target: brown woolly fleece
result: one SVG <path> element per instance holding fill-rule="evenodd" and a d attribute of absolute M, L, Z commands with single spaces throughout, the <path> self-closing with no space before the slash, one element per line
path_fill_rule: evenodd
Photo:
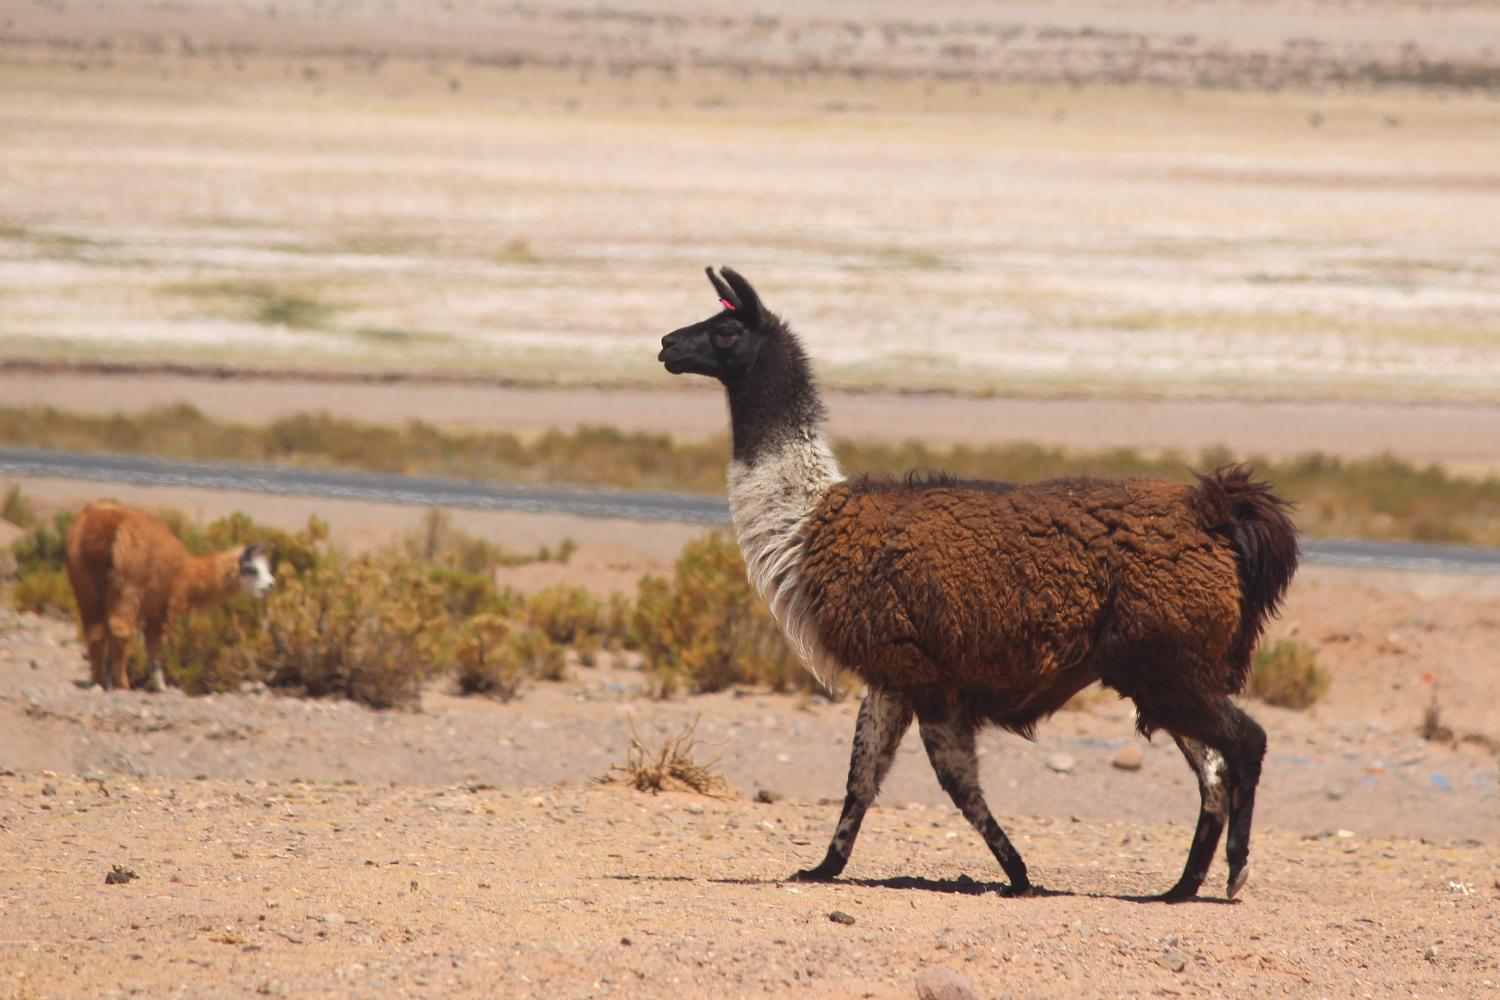
<path fill-rule="evenodd" d="M 862 477 L 834 485 L 808 521 L 799 575 L 825 648 L 872 686 L 898 693 L 914 705 L 935 698 L 1023 734 L 1091 681 L 1099 680 L 1140 704 L 1144 729 L 1157 709 L 1218 711 L 1227 697 L 1243 688 L 1254 643 L 1286 580 L 1257 584 L 1258 564 L 1248 565 L 1253 598 L 1247 601 L 1246 565 L 1235 545 L 1236 514 L 1271 517 L 1274 536 L 1295 557 L 1295 537 L 1278 501 L 1240 470 L 1226 470 L 1193 486 L 1138 479 L 1074 479 L 1023 485 L 960 482 L 941 477 L 897 482 Z M 1291 563 L 1278 551 L 1271 572 L 1289 577 Z"/>
<path fill-rule="evenodd" d="M 146 513 L 109 500 L 87 505 L 73 521 L 66 538 L 67 572 L 76 597 L 87 647 L 92 680 L 103 687 L 130 688 L 126 662 L 130 637 L 137 627 L 142 629 L 153 670 L 159 669 L 159 652 L 165 628 L 183 613 L 217 603 L 239 592 L 243 546 L 200 557 L 192 556 L 161 520 Z"/>

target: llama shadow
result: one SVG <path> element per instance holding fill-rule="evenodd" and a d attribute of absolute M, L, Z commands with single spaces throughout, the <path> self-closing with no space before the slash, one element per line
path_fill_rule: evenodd
<path fill-rule="evenodd" d="M 1007 882 L 980 882 L 963 875 L 953 879 L 934 879 L 918 876 L 896 876 L 885 878 L 840 878 L 825 882 L 802 883 L 782 878 L 712 878 L 704 880 L 711 884 L 741 886 L 785 886 L 808 885 L 847 886 L 929 892 L 976 897 L 990 895 L 1006 898 L 1055 898 L 1108 899 L 1124 902 L 1178 905 L 1195 904 L 1230 906 L 1239 905 L 1239 901 L 1216 897 L 1195 897 L 1188 899 L 1167 900 L 1162 894 L 1147 895 L 1051 889 L 1033 885 L 1025 897 L 1013 897 Z M 646 882 L 693 882 L 698 880 L 690 876 L 660 876 L 617 874 L 604 877 L 612 880 Z"/>

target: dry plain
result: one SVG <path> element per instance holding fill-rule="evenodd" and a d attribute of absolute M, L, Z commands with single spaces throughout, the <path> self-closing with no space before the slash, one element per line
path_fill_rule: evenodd
<path fill-rule="evenodd" d="M 489 375 L 507 388 L 5 373 L 0 400 L 109 411 L 181 399 L 248 421 L 305 409 L 527 430 L 610 421 L 693 436 L 721 431 L 723 412 L 710 394 L 658 393 L 652 340 L 711 307 L 702 265 L 739 264 L 805 332 L 833 387 L 839 433 L 982 441 L 1364 455 L 1384 449 L 1477 472 L 1500 467 L 1500 177 L 1493 159 L 1500 8 L 1491 3 L 1350 5 L 1153 3 L 864 5 L 857 19 L 833 0 L 761 8 L 658 0 L 629 8 L 417 3 L 131 5 L 72 0 L 0 12 L 0 352 L 7 360 L 116 361 Z M 1107 699 L 1055 718 L 1036 744 L 989 735 L 982 767 L 991 802 L 1050 893 L 1003 900 L 994 867 L 908 741 L 843 883 L 808 888 L 778 881 L 819 851 L 835 815 L 855 705 L 746 692 L 651 703 L 627 663 L 584 669 L 504 706 L 432 688 L 415 714 L 247 693 L 204 699 L 88 691 L 67 624 L 0 616 L 0 995 L 11 996 L 911 996 L 918 971 L 948 965 L 986 996 L 1488 996 L 1500 981 L 1499 591 L 1493 579 L 1305 571 L 1274 634 L 1312 642 L 1335 679 L 1325 700 L 1304 714 L 1251 705 L 1272 733 L 1250 888 L 1238 902 L 1166 907 L 1137 899 L 1170 883 L 1186 849 L 1195 799 L 1187 770 L 1166 745 L 1147 746 L 1138 772 L 1110 766 L 1133 736 L 1127 707 Z M 689 530 L 476 513 L 459 526 L 519 549 L 576 537 L 570 564 L 515 571 L 522 588 L 564 579 L 608 590 L 667 566 Z M 699 715 L 703 743 L 740 797 L 647 796 L 589 782 L 624 755 L 631 727 L 658 738 Z M 316 509 L 349 549 L 379 545 L 420 514 L 368 505 L 137 489 L 124 498 L 210 517 L 234 508 L 291 527 Z M 92 486 L 40 480 L 23 484 L 49 511 L 87 500 Z M 1437 705 L 1452 739 L 1421 737 L 1427 707 Z M 139 878 L 105 885 L 114 864 Z"/>

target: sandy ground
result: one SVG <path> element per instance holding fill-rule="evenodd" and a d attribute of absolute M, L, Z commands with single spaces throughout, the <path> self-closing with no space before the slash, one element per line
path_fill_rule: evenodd
<path fill-rule="evenodd" d="M 1049 894 L 1034 900 L 1000 899 L 997 867 L 936 786 L 914 737 L 905 743 L 843 883 L 793 887 L 779 879 L 819 855 L 836 813 L 856 705 L 741 691 L 658 704 L 638 696 L 639 674 L 619 666 L 576 668 L 565 682 L 533 686 L 508 706 L 430 688 L 418 713 L 389 713 L 252 692 L 207 698 L 87 691 L 70 624 L 0 613 L 0 894 L 7 916 L 0 944 L 0 990 L 17 997 L 148 995 L 712 995 L 913 996 L 912 977 L 929 966 L 951 966 L 986 996 L 1314 995 L 1483 995 L 1500 982 L 1500 890 L 1495 643 L 1500 637 L 1500 588 L 1436 578 L 1310 570 L 1299 579 L 1277 631 L 1315 643 L 1335 680 L 1325 700 L 1306 714 L 1251 705 L 1271 734 L 1249 889 L 1237 904 L 1169 908 L 1135 901 L 1170 884 L 1184 856 L 1197 797 L 1187 769 L 1169 744 L 1146 745 L 1140 771 L 1114 769 L 1114 753 L 1136 739 L 1127 705 L 1107 698 L 1055 717 L 1035 744 L 992 732 L 981 739 L 981 770 L 991 803 Z M 715 755 L 736 799 L 649 795 L 588 784 L 622 759 L 632 731 L 653 742 L 697 718 L 701 756 Z M 1422 741 L 1416 727 L 1434 690 L 1456 744 Z M 140 876 L 124 885 L 103 882 L 114 864 Z M 1219 897 L 1225 872 L 1217 863 L 1205 895 Z M 762 788 L 783 797 L 770 806 L 750 800 Z"/>
<path fill-rule="evenodd" d="M 703 265 L 740 266 L 804 334 L 830 382 L 1038 394 L 1084 392 L 1496 402 L 1500 384 L 1500 197 L 1492 139 L 1500 125 L 1500 14 L 1492 4 L 1175 3 L 862 5 L 773 2 L 754 9 L 650 0 L 621 11 L 454 0 L 436 17 L 421 3 L 123 5 L 103 0 L 73 0 L 10 12 L 0 53 L 0 350 L 5 353 L 489 370 L 561 383 L 641 382 L 654 373 L 642 345 L 714 308 Z"/>
<path fill-rule="evenodd" d="M 778 879 L 818 856 L 835 817 L 856 704 L 742 691 L 657 703 L 639 696 L 640 675 L 623 663 L 573 670 L 565 682 L 533 685 L 511 705 L 455 696 L 442 682 L 425 692 L 422 711 L 390 713 L 253 692 L 204 698 L 83 690 L 84 665 L 70 624 L 0 613 L 0 893 L 7 919 L 0 940 L 0 992 L 19 997 L 149 995 L 710 995 L 913 996 L 912 976 L 936 964 L 959 971 L 985 996 L 1220 994 L 1231 989 L 1276 995 L 1482 995 L 1497 983 L 1500 700 L 1500 579 L 1305 570 L 1272 634 L 1313 643 L 1334 681 L 1323 701 L 1305 714 L 1251 705 L 1270 733 L 1250 891 L 1235 906 L 1145 907 L 1135 898 L 1169 885 L 1183 859 L 1197 800 L 1189 772 L 1169 743 L 1145 744 L 1142 769 L 1122 772 L 1110 763 L 1135 737 L 1128 705 L 1105 696 L 1053 718 L 1035 745 L 995 732 L 981 738 L 981 770 L 990 801 L 1050 895 L 1020 902 L 997 897 L 997 869 L 937 786 L 914 737 L 904 745 L 844 882 L 827 888 L 784 885 Z M 697 718 L 701 746 L 740 797 L 651 796 L 588 784 L 622 759 L 633 731 L 654 742 Z M 598 587 L 668 563 L 682 538 L 595 521 L 573 561 L 548 573 Z M 466 514 L 462 527 L 524 548 L 582 534 L 590 522 Z M 319 502 L 341 544 L 377 545 L 419 512 Z M 142 490 L 137 502 L 169 501 L 207 517 L 230 505 L 296 524 L 297 501 Z M 1418 732 L 1426 706 L 1435 703 L 1454 740 L 1428 743 Z M 141 876 L 122 886 L 102 881 L 116 863 Z M 57 484 L 57 495 L 27 487 L 47 507 L 78 484 Z M 1210 874 L 1209 896 L 1222 891 L 1222 862 Z M 768 806 L 750 801 L 760 789 L 785 797 Z"/>

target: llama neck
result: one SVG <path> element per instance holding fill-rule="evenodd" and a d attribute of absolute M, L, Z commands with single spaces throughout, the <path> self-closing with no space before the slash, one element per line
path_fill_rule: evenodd
<path fill-rule="evenodd" d="M 775 357 L 757 360 L 759 382 L 754 391 L 731 387 L 729 393 L 734 449 L 728 477 L 732 521 L 750 581 L 815 675 L 826 684 L 831 681 L 797 582 L 804 524 L 831 486 L 843 478 L 822 430 L 823 410 L 801 352 L 792 341 L 791 364 L 767 370 L 760 362 L 782 360 Z"/>
<path fill-rule="evenodd" d="M 188 608 L 199 609 L 219 602 L 234 594 L 238 588 L 240 548 L 234 548 L 204 556 L 194 557 L 185 565 L 179 584 L 182 603 Z"/>
<path fill-rule="evenodd" d="M 780 329 L 764 343 L 751 371 L 727 386 L 731 425 L 733 459 L 736 464 L 754 466 L 764 456 L 779 453 L 792 441 L 821 437 L 825 413 L 807 358 L 794 334 L 777 320 Z"/>

